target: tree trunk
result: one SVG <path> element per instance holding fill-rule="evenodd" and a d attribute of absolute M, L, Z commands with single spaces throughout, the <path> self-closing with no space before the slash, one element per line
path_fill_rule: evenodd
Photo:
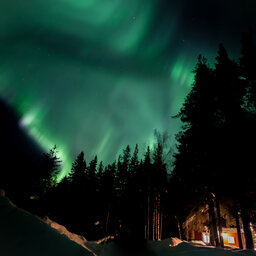
<path fill-rule="evenodd" d="M 156 194 L 155 199 L 155 240 L 158 240 L 157 234 L 158 236 L 158 198 Z"/>
<path fill-rule="evenodd" d="M 147 225 L 145 223 L 144 228 L 144 238 L 146 242 L 147 239 Z"/>
<path fill-rule="evenodd" d="M 235 210 L 235 218 L 237 230 L 238 237 L 239 247 L 241 249 L 243 249 L 243 247 L 241 233 L 239 218 L 238 212 L 236 208 Z"/>
<path fill-rule="evenodd" d="M 163 220 L 163 213 L 161 213 L 161 218 L 160 222 L 161 220 L 160 229 L 160 240 L 162 240 L 162 234 Z"/>
<path fill-rule="evenodd" d="M 152 230 L 152 234 L 153 232 L 152 236 L 152 240 L 155 240 L 155 201 L 154 203 L 153 210 L 154 208 L 153 213 L 153 217 Z"/>
<path fill-rule="evenodd" d="M 219 243 L 217 229 L 215 213 L 214 206 L 213 198 L 212 193 L 210 193 L 208 194 L 209 210 L 209 214 L 210 226 L 211 244 L 214 246 L 219 247 Z"/>
<path fill-rule="evenodd" d="M 160 203 L 161 205 L 160 199 L 161 201 L 160 196 L 160 195 L 158 192 L 157 197 L 157 240 L 160 240 L 160 219 L 161 215 L 160 217 L 161 210 Z"/>
<path fill-rule="evenodd" d="M 147 204 L 147 240 L 149 240 L 150 234 L 150 197 L 148 193 Z"/>
<path fill-rule="evenodd" d="M 219 246 L 223 248 L 224 246 L 222 234 L 222 228 L 221 219 L 220 204 L 218 195 L 216 195 L 216 201 L 217 217 L 218 221 L 219 237 Z"/>
<path fill-rule="evenodd" d="M 108 235 L 108 228 L 109 220 L 110 210 L 110 206 L 109 204 L 108 208 L 106 220 L 105 232 L 106 236 L 105 234 L 106 238 Z"/>
<path fill-rule="evenodd" d="M 177 222 L 178 229 L 179 233 L 179 239 L 182 240 L 181 231 L 180 221 L 179 220 L 177 216 L 175 216 L 175 218 Z"/>
<path fill-rule="evenodd" d="M 246 242 L 246 249 L 254 249 L 253 241 L 252 236 L 252 235 L 250 227 L 250 218 L 245 206 L 243 205 L 241 205 L 241 215 L 244 231 L 245 238 Z"/>

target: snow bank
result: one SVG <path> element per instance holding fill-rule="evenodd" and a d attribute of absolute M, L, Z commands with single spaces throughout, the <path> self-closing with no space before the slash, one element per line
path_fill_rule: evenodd
<path fill-rule="evenodd" d="M 93 241 L 87 241 L 85 244 L 85 245 L 88 249 L 94 253 L 94 255 L 101 255 L 101 252 L 105 245 L 103 244 L 98 244 L 97 242 Z"/>
<path fill-rule="evenodd" d="M 53 228 L 57 230 L 58 232 L 59 233 L 66 236 L 71 240 L 83 246 L 87 240 L 82 236 L 80 236 L 76 234 L 72 233 L 67 230 L 65 226 L 61 225 L 56 222 L 51 220 L 49 217 L 46 217 L 42 220 Z"/>
<path fill-rule="evenodd" d="M 76 243 L 72 241 L 66 236 L 62 235 L 38 218 L 27 212 L 18 208 L 11 203 L 8 198 L 2 196 L 0 199 L 0 255 L 7 256 L 19 256 L 23 255 L 30 256 L 54 256 L 58 255 L 65 256 L 92 256 L 92 253 Z"/>
<path fill-rule="evenodd" d="M 233 251 L 221 249 L 213 248 L 209 248 L 204 246 L 198 247 L 199 246 L 194 246 L 188 242 L 184 242 L 177 238 L 171 238 L 160 241 L 149 241 L 145 247 L 135 251 L 131 251 L 127 252 L 117 245 L 113 243 L 104 246 L 99 256 L 236 256 L 255 255 L 254 251 Z"/>
<path fill-rule="evenodd" d="M 175 237 L 170 239 L 171 240 L 170 244 L 168 245 L 174 247 L 178 245 L 183 242 L 183 241 Z M 169 240 L 169 239 L 165 239 L 168 240 Z"/>
<path fill-rule="evenodd" d="M 61 225 L 56 222 L 51 220 L 49 217 L 46 217 L 42 220 L 56 230 L 59 233 L 66 236 L 66 237 L 85 248 L 88 251 L 92 252 L 95 256 L 99 255 L 103 247 L 102 243 L 101 245 L 100 243 L 113 237 L 110 236 L 105 238 L 104 238 L 96 242 L 94 241 L 88 241 L 82 236 L 69 232 L 65 226 Z"/>

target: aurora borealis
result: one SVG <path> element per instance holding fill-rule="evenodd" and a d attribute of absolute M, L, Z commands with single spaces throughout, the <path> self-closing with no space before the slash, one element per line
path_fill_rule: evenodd
<path fill-rule="evenodd" d="M 0 5 L 1 14 L 0 21 L 0 95 L 21 115 L 20 126 L 37 141 L 43 149 L 48 150 L 56 144 L 63 162 L 64 173 L 70 170 L 71 163 L 78 153 L 83 150 L 88 161 L 96 154 L 106 163 L 113 161 L 121 150 L 129 143 L 132 147 L 138 142 L 141 149 L 152 141 L 154 128 L 160 131 L 167 131 L 173 136 L 179 127 L 179 122 L 170 117 L 176 114 L 193 80 L 192 70 L 199 52 L 206 56 L 212 62 L 221 41 L 235 58 L 239 54 L 241 33 L 250 26 L 254 27 L 255 23 L 254 17 L 256 5 L 254 1 L 226 0 L 228 1 L 144 0 L 36 0 L 31 1 L 17 0 L 1 0 Z"/>

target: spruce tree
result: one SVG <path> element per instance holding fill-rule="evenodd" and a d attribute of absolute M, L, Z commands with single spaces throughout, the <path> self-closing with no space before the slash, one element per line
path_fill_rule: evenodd
<path fill-rule="evenodd" d="M 146 211 L 145 212 L 145 236 L 146 240 L 152 239 L 153 234 L 152 229 L 152 222 L 151 224 L 152 215 L 151 213 L 153 208 L 152 205 L 152 188 L 151 184 L 152 180 L 152 173 L 151 152 L 149 146 L 148 146 L 146 152 L 144 156 L 144 160 L 141 164 L 141 166 L 143 174 L 144 182 L 142 182 L 143 186 L 143 191 L 145 191 L 145 200 L 146 198 L 145 207 Z"/>
<path fill-rule="evenodd" d="M 89 229 L 88 224 L 87 217 L 89 217 L 87 200 L 88 194 L 88 183 L 89 185 L 88 172 L 86 162 L 84 158 L 84 154 L 82 151 L 77 157 L 75 161 L 73 162 L 71 171 L 69 175 L 70 185 L 70 196 L 71 200 L 70 209 L 66 209 L 70 212 L 70 217 L 72 220 L 72 224 L 71 231 L 76 232 L 79 234 L 86 236 Z"/>
<path fill-rule="evenodd" d="M 254 203 L 256 194 L 254 189 L 256 180 L 256 174 L 250 170 L 254 164 L 255 151 L 251 149 L 254 148 L 256 141 L 255 128 L 256 130 L 256 79 L 255 70 L 256 66 L 255 62 L 256 54 L 256 45 L 252 33 L 244 33 L 242 40 L 242 55 L 240 59 L 240 82 L 244 85 L 246 93 L 244 99 L 243 108 L 245 112 L 243 123 L 240 128 L 241 135 L 243 134 L 238 147 L 242 149 L 239 155 L 241 169 L 243 169 L 243 173 L 240 177 L 238 184 L 240 188 L 241 194 L 238 198 L 239 203 L 236 203 L 237 207 L 237 211 L 241 211 L 241 216 L 243 223 L 246 241 L 246 246 L 249 250 L 253 248 L 253 244 L 250 223 L 254 214 L 255 207 Z M 238 213 L 236 213 L 237 217 Z"/>
<path fill-rule="evenodd" d="M 116 179 L 117 184 L 117 188 L 119 191 L 120 196 L 124 195 L 126 188 L 126 184 L 129 174 L 129 166 L 131 158 L 130 150 L 130 146 L 129 145 L 123 150 L 123 154 L 121 155 L 119 155 L 117 166 Z"/>
<path fill-rule="evenodd" d="M 216 62 L 215 69 L 209 68 L 205 59 L 200 56 L 195 71 L 195 81 L 190 92 L 185 101 L 178 116 L 183 123 L 183 130 L 177 135 L 178 147 L 178 152 L 175 157 L 175 167 L 172 176 L 172 180 L 182 188 L 184 197 L 190 195 L 190 202 L 199 202 L 200 194 L 205 196 L 208 202 L 211 228 L 213 237 L 211 240 L 216 246 L 222 241 L 217 239 L 216 222 L 219 226 L 219 231 L 221 234 L 221 224 L 220 200 L 224 197 L 241 201 L 241 209 L 249 209 L 242 205 L 250 199 L 246 195 L 250 183 L 248 177 L 252 178 L 248 171 L 248 166 L 246 163 L 251 159 L 247 144 L 250 139 L 254 137 L 249 124 L 247 102 L 248 98 L 246 94 L 249 90 L 246 87 L 245 79 L 240 77 L 238 65 L 230 59 L 226 50 L 222 45 L 220 45 Z M 248 211 L 241 211 L 247 214 L 242 215 L 245 225 L 245 233 L 250 232 L 248 227 L 249 219 Z M 248 242 L 247 248 L 252 248 L 251 243 L 250 235 L 246 235 Z M 217 208 L 217 220 L 215 214 L 214 207 L 215 203 Z M 246 171 L 241 175 L 242 168 Z M 235 191 L 231 187 L 238 187 Z"/>
<path fill-rule="evenodd" d="M 115 222 L 117 222 L 118 211 L 120 206 L 116 204 L 116 187 L 115 182 L 116 166 L 116 162 L 114 161 L 113 163 L 106 166 L 104 172 L 102 176 L 102 196 L 104 209 L 103 210 L 103 214 L 104 224 L 103 228 L 104 232 L 104 236 L 107 236 L 114 233 L 116 231 L 117 225 Z"/>
<path fill-rule="evenodd" d="M 182 131 L 177 136 L 178 146 L 178 152 L 175 156 L 175 167 L 172 174 L 172 180 L 176 181 L 178 188 L 182 191 L 180 192 L 184 197 L 184 201 L 188 203 L 195 202 L 192 204 L 197 204 L 204 203 L 204 201 L 198 200 L 200 198 L 199 194 L 205 194 L 205 188 L 208 192 L 206 194 L 210 195 L 214 192 L 216 179 L 215 174 L 216 173 L 214 161 L 216 157 L 214 157 L 214 150 L 216 147 L 216 141 L 217 135 L 216 128 L 219 113 L 216 108 L 216 93 L 214 90 L 214 79 L 213 70 L 209 67 L 205 58 L 201 56 L 199 56 L 197 65 L 194 71 L 195 77 L 193 86 L 184 103 L 177 117 L 179 117 L 183 123 Z M 213 222 L 212 229 L 216 235 L 216 223 Z M 210 207 L 212 204 L 211 199 L 208 195 L 209 205 Z M 218 241 L 215 237 L 215 244 L 218 245 Z M 215 220 L 215 216 L 211 216 L 211 219 Z M 210 211 L 210 214 L 214 214 L 214 211 Z M 200 193 L 195 193 L 196 190 Z"/>
<path fill-rule="evenodd" d="M 97 179 L 96 181 L 97 164 L 97 157 L 96 155 L 92 161 L 91 159 L 91 163 L 90 161 L 88 169 L 89 188 L 91 196 L 94 197 L 92 196 L 96 193 Z"/>
<path fill-rule="evenodd" d="M 52 187 L 56 185 L 57 175 L 59 174 L 60 170 L 61 161 L 59 157 L 58 158 L 58 153 L 56 145 L 51 149 L 50 149 L 49 153 L 44 153 L 43 156 L 40 168 L 41 186 L 42 192 L 44 193 Z"/>
<path fill-rule="evenodd" d="M 86 179 L 87 175 L 87 167 L 86 162 L 84 158 L 84 152 L 81 152 L 77 157 L 75 161 L 72 163 L 72 167 L 71 171 L 69 175 L 69 178 L 73 183 L 80 184 Z"/>

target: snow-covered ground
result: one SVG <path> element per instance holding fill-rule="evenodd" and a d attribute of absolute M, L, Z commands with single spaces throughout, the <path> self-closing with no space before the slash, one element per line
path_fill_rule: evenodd
<path fill-rule="evenodd" d="M 0 197 L 0 255 L 3 256 L 71 256 L 92 256 L 94 254 L 68 238 L 67 236 L 61 234 L 40 219 L 25 211 L 16 207 L 5 197 Z"/>
<path fill-rule="evenodd" d="M 139 249 L 135 251 L 131 250 L 129 252 L 119 247 L 115 243 L 111 243 L 103 247 L 103 248 L 99 255 L 102 256 L 230 256 L 234 255 L 235 256 L 255 255 L 254 251 L 235 251 L 220 249 L 206 247 L 202 246 L 198 247 L 186 242 L 182 242 L 175 246 L 171 246 L 172 242 L 172 238 L 161 241 L 151 241 L 143 248 Z"/>
<path fill-rule="evenodd" d="M 47 218 L 44 221 L 33 215 L 15 206 L 5 197 L 0 197 L 0 255 L 3 256 L 52 256 L 84 256 L 88 255 L 101 256 L 216 256 L 227 256 L 256 255 L 254 251 L 236 250 L 226 250 L 213 248 L 193 243 L 184 242 L 176 238 L 171 238 L 160 241 L 150 241 L 141 248 L 133 249 L 129 244 L 125 249 L 112 242 L 104 245 L 98 242 L 88 241 L 85 238 L 69 232 L 65 227 Z"/>

